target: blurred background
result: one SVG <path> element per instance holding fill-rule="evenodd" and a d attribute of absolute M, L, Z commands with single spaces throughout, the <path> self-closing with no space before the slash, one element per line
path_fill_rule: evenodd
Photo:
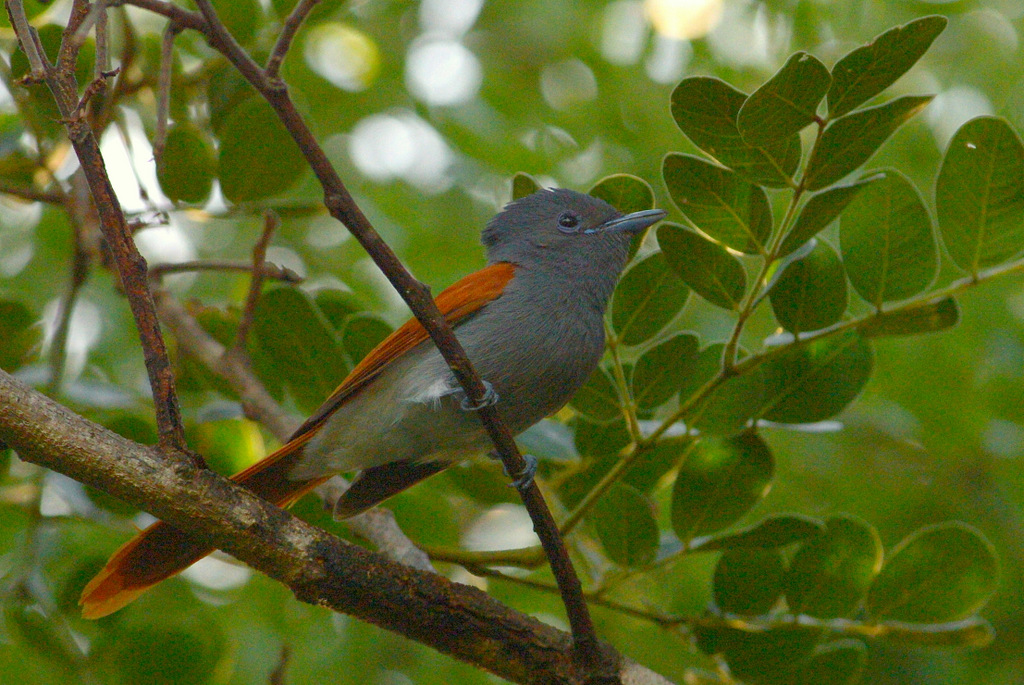
<path fill-rule="evenodd" d="M 510 195 L 511 176 L 525 170 L 542 183 L 585 190 L 608 173 L 629 172 L 650 182 L 661 206 L 674 211 L 659 178 L 666 151 L 697 152 L 671 120 L 668 95 L 683 76 L 714 75 L 750 93 L 799 49 L 813 53 L 827 65 L 893 25 L 938 12 L 951 20 L 925 58 L 886 94 L 936 94 L 936 100 L 889 141 L 868 167 L 897 166 L 913 180 L 933 210 L 934 177 L 946 144 L 962 122 L 993 113 L 1024 129 L 1024 5 L 1017 0 L 523 0 L 515 2 L 363 0 L 319 3 L 299 35 L 282 72 L 297 103 L 365 212 L 418 278 L 439 290 L 484 263 L 478 231 Z M 790 511 L 821 517 L 845 511 L 877 526 L 887 549 L 921 525 L 950 520 L 968 521 L 993 541 L 1003 562 L 1000 589 L 983 614 L 996 627 L 996 641 L 981 650 L 943 650 L 870 644 L 866 683 L 1024 683 L 1024 286 L 1017 275 L 976 287 L 960 299 L 962 322 L 951 331 L 910 339 L 888 338 L 875 342 L 875 372 L 862 396 L 840 416 L 842 430 L 818 433 L 764 430 L 778 463 L 775 485 L 755 514 Z M 0 682 L 249 683 L 485 683 L 496 679 L 394 635 L 296 602 L 285 589 L 224 560 L 207 562 L 120 614 L 94 624 L 78 619 L 74 600 L 85 579 L 144 516 L 55 474 L 45 474 L 5 453 L 0 486 L 0 572 L 4 618 L 0 633 Z M 306 277 L 305 289 L 341 289 L 388 326 L 402 323 L 408 312 L 353 239 L 321 210 L 318 186 L 287 143 L 258 128 L 234 131 L 231 116 L 245 89 L 194 33 L 177 37 L 172 117 L 218 131 L 222 154 L 232 138 L 252 153 L 243 168 L 220 161 L 219 183 L 202 203 L 186 207 L 167 200 L 156 178 L 152 148 L 155 96 L 150 83 L 126 99 L 103 136 L 103 150 L 126 212 L 146 225 L 135 236 L 151 264 L 201 258 L 247 259 L 262 226 L 261 214 L 236 184 L 253 177 L 276 188 L 270 201 L 284 221 L 267 256 Z M 0 362 L 36 387 L 47 388 L 57 311 L 68 286 L 75 241 L 62 209 L 0 195 L 0 332 L 25 336 L 24 353 Z M 145 443 L 155 439 L 145 374 L 129 314 L 108 270 L 95 268 L 80 292 L 70 321 L 64 376 L 54 396 L 85 415 Z M 486 506 L 474 500 L 456 474 L 439 478 L 392 502 L 404 531 L 428 545 L 529 544 L 524 514 L 512 501 Z M 186 374 L 181 388 L 193 445 L 229 471 L 264 454 L 274 442 L 214 388 Z M 681 683 L 688 667 L 710 665 L 683 636 L 598 608 L 599 632 L 626 654 Z M 0 28 L 8 89 L 0 95 L 0 173 L 13 174 L 19 149 L 43 150 L 52 176 L 66 182 L 77 166 L 66 146 L 30 142 L 56 133 L 29 131 L 10 84 L 16 60 L 12 30 Z M 706 606 L 713 558 L 697 556 L 617 589 L 616 598 L 694 615 Z M 164 19 L 132 7 L 111 14 L 114 61 L 130 42 L 140 83 L 155 78 Z M 226 0 L 218 3 L 230 28 L 256 54 L 267 54 L 291 0 Z M 219 273 L 175 275 L 168 283 L 179 297 L 216 309 L 239 305 L 246 293 L 246 277 Z M 560 606 L 552 596 L 476 579 L 505 603 L 563 626 Z M 705 343 L 725 337 L 730 317 L 692 302 L 675 325 L 698 332 Z M 70 3 L 26 3 L 35 26 L 61 26 Z M 776 326 L 764 313 L 753 320 L 744 342 L 753 347 Z M 308 501 L 296 509 L 345 536 Z M 960 276 L 945 260 L 939 282 Z M 469 582 L 468 573 L 441 567 L 454 578 Z"/>

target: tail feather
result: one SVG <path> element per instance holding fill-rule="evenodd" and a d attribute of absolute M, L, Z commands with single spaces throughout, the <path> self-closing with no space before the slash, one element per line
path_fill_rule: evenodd
<path fill-rule="evenodd" d="M 397 461 L 365 469 L 356 477 L 349 488 L 339 497 L 334 506 L 334 516 L 338 519 L 345 519 L 356 515 L 368 509 L 417 483 L 450 467 L 452 462 L 437 461 L 429 462 Z"/>
<path fill-rule="evenodd" d="M 209 543 L 167 524 L 156 522 L 117 550 L 104 567 L 84 588 L 79 601 L 84 618 L 99 618 L 114 612 L 133 601 L 150 587 L 179 573 L 215 550 Z M 306 440 L 300 438 L 287 444 L 261 461 L 232 477 L 233 480 L 279 506 L 286 507 L 326 480 L 328 476 L 302 481 L 289 480 L 288 476 Z"/>

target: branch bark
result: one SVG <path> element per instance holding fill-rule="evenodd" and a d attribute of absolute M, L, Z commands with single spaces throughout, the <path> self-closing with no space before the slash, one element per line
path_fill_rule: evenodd
<path fill-rule="evenodd" d="M 249 565 L 291 588 L 298 600 L 339 611 L 403 635 L 517 683 L 577 684 L 601 682 L 575 658 L 571 636 L 511 609 L 477 589 L 395 563 L 381 555 L 344 542 L 278 508 L 215 473 L 186 462 L 170 463 L 158 450 L 135 443 L 85 419 L 0 371 L 0 437 L 23 459 L 74 478 L 148 510 L 169 523 L 203 536 Z M 613 655 L 618 678 L 627 683 L 668 683 L 649 670 Z"/>

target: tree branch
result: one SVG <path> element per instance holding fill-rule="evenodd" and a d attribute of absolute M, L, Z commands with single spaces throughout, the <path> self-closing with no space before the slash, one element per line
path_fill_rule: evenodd
<path fill-rule="evenodd" d="M 289 587 L 301 601 L 339 611 L 410 638 L 517 683 L 594 683 L 593 676 L 574 659 L 571 636 L 511 609 L 473 587 L 457 584 L 438 575 L 404 567 L 374 552 L 348 544 L 274 506 L 219 475 L 186 462 L 172 465 L 154 448 L 139 445 L 85 419 L 0 371 L 0 438 L 16 450 L 20 457 L 105 491 L 148 510 L 170 524 L 194 531 L 244 562 Z M 662 683 L 667 681 L 609 651 L 622 682 Z"/>

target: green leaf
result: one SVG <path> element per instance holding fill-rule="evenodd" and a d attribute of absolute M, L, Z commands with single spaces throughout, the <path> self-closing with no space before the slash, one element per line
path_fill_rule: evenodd
<path fill-rule="evenodd" d="M 639 177 L 628 174 L 615 174 L 599 180 L 590 190 L 588 194 L 606 201 L 623 214 L 629 214 L 635 212 L 654 208 L 655 199 L 653 190 L 647 182 Z M 648 228 L 633 237 L 630 248 L 629 259 L 633 258 L 643 243 L 651 228 Z"/>
<path fill-rule="evenodd" d="M 890 312 L 883 312 L 867 319 L 857 330 L 866 338 L 899 335 L 914 335 L 945 330 L 959 323 L 959 310 L 956 301 L 951 297 L 945 297 L 938 301 L 929 302 L 909 309 L 901 309 Z"/>
<path fill-rule="evenodd" d="M 618 565 L 629 567 L 643 567 L 654 561 L 657 550 L 659 534 L 653 505 L 649 499 L 631 486 L 616 482 L 594 505 L 587 517 L 609 558 Z"/>
<path fill-rule="evenodd" d="M 628 345 L 635 345 L 646 341 L 653 337 L 681 311 L 689 294 L 689 289 L 668 267 L 665 256 L 662 252 L 656 252 L 633 265 L 621 278 L 615 290 L 611 308 L 611 319 L 612 327 L 621 342 Z"/>
<path fill-rule="evenodd" d="M 657 230 L 658 241 L 669 267 L 675 271 L 683 281 L 699 295 L 713 304 L 726 309 L 737 310 L 746 290 L 746 273 L 740 261 L 721 246 L 677 224 L 665 223 Z"/>
<path fill-rule="evenodd" d="M 615 174 L 601 179 L 590 190 L 588 194 L 608 202 L 620 212 L 626 214 L 653 208 L 655 200 L 653 190 L 647 182 L 639 177 L 628 174 Z"/>
<path fill-rule="evenodd" d="M 219 133 L 220 139 L 218 174 L 225 197 L 233 203 L 260 200 L 279 194 L 292 187 L 306 170 L 305 158 L 271 108 L 262 98 L 252 97 L 236 106 L 227 117 Z"/>
<path fill-rule="evenodd" d="M 876 180 L 876 175 L 869 176 L 851 183 L 837 186 L 813 195 L 802 208 L 793 227 L 783 241 L 779 254 L 780 258 L 789 255 L 807 242 L 834 221 L 861 189 Z"/>
<path fill-rule="evenodd" d="M 775 283 L 770 293 L 771 307 L 778 321 L 786 330 L 796 333 L 820 329 L 832 325 L 840 320 L 847 307 L 847 293 L 846 278 L 842 263 L 834 249 L 825 241 L 818 241 L 810 253 L 789 265 Z"/>
<path fill-rule="evenodd" d="M 696 335 L 689 333 L 680 333 L 646 351 L 637 361 L 633 369 L 632 380 L 633 398 L 639 410 L 651 411 L 663 404 L 679 391 L 699 353 L 699 342 Z"/>
<path fill-rule="evenodd" d="M 840 223 L 840 244 L 847 273 L 853 286 L 860 296 L 879 310 L 885 302 L 908 298 L 921 292 L 934 280 L 938 267 L 938 255 L 930 217 L 917 190 L 909 179 L 895 169 L 882 171 L 878 178 L 862 190 L 846 209 Z"/>
<path fill-rule="evenodd" d="M 832 79 L 828 69 L 815 57 L 804 52 L 797 52 L 791 56 L 783 67 L 768 81 L 748 97 L 739 112 L 737 122 L 744 140 L 754 145 L 761 145 L 786 139 L 798 133 L 817 119 L 817 107 L 829 89 Z"/>
<path fill-rule="evenodd" d="M 833 184 L 854 171 L 868 160 L 887 139 L 904 123 L 919 112 L 932 100 L 932 96 L 909 96 L 900 98 L 881 105 L 856 111 L 835 120 L 827 127 L 812 152 L 804 178 L 804 184 L 808 190 L 817 190 Z"/>
<path fill-rule="evenodd" d="M 755 433 L 749 432 L 730 438 L 706 438 L 698 441 L 678 472 L 673 490 L 671 518 L 673 528 L 680 540 L 686 542 L 696 536 L 716 532 L 733 524 L 749 511 L 768 491 L 774 472 L 774 459 L 766 444 Z"/>
<path fill-rule="evenodd" d="M 524 172 L 519 172 L 513 177 L 512 184 L 512 199 L 517 200 L 532 194 L 541 188 L 539 183 L 531 175 Z"/>
<path fill-rule="evenodd" d="M 847 516 L 836 516 L 827 520 L 825 529 L 820 535 L 805 542 L 797 551 L 792 559 L 785 580 L 787 602 L 792 613 L 824 618 L 848 617 L 859 607 L 875 577 L 881 568 L 883 552 L 881 542 L 875 529 L 860 520 Z"/>
<path fill-rule="evenodd" d="M 1024 251 L 1024 148 L 1019 137 L 1005 120 L 992 117 L 979 117 L 964 124 L 956 133 L 949 145 L 936 182 L 936 202 L 939 224 L 948 253 L 957 266 L 971 274 L 977 274 L 980 269 L 1013 259 Z"/>
<path fill-rule="evenodd" d="M 343 329 L 346 319 L 364 308 L 361 302 L 352 292 L 339 289 L 324 288 L 317 291 L 314 298 L 316 304 L 335 330 L 340 333 Z"/>
<path fill-rule="evenodd" d="M 855 332 L 847 331 L 803 345 L 795 346 L 761 365 L 764 382 L 764 402 L 761 410 L 764 418 L 781 423 L 807 423 L 820 421 L 836 415 L 858 395 L 870 376 L 873 363 L 873 354 L 869 343 Z"/>
<path fill-rule="evenodd" d="M 12 373 L 30 360 L 42 337 L 42 328 L 39 324 L 39 317 L 35 315 L 23 304 L 12 301 L 0 301 L 0 369 Z"/>
<path fill-rule="evenodd" d="M 705 653 L 723 655 L 729 667 L 730 677 L 745 683 L 764 685 L 791 685 L 795 678 L 796 669 L 811 652 L 820 639 L 822 629 L 776 623 L 775 627 L 765 630 L 746 630 L 731 627 L 693 628 L 698 646 Z"/>
<path fill-rule="evenodd" d="M 589 457 L 599 457 L 609 455 L 616 455 L 620 450 L 631 442 L 631 436 L 624 417 L 620 414 L 616 419 L 603 423 L 598 423 L 590 420 L 584 415 L 574 418 L 572 422 L 575 446 L 580 454 Z"/>
<path fill-rule="evenodd" d="M 157 178 L 163 192 L 170 200 L 198 204 L 205 202 L 212 190 L 216 164 L 215 154 L 212 145 L 199 129 L 190 124 L 176 124 L 168 131 L 164 150 L 156 164 Z"/>
<path fill-rule="evenodd" d="M 699 229 L 713 239 L 739 251 L 751 254 L 763 253 L 765 243 L 772 229 L 772 216 L 765 191 L 760 187 L 741 179 L 735 172 L 691 155 L 672 153 L 665 157 L 663 164 L 664 182 L 674 202 L 688 219 Z"/>
<path fill-rule="evenodd" d="M 646 450 L 626 471 L 622 476 L 622 482 L 635 488 L 641 492 L 648 493 L 654 489 L 668 472 L 672 471 L 687 454 L 694 444 L 694 440 L 688 437 L 679 437 L 659 440 L 654 447 Z M 614 457 L 615 463 L 619 460 L 617 453 Z"/>
<path fill-rule="evenodd" d="M 730 549 L 720 557 L 715 569 L 712 582 L 712 594 L 718 609 L 728 613 L 751 616 L 767 614 L 782 595 L 782 582 L 785 571 L 785 565 L 780 553 L 773 549 Z"/>
<path fill-rule="evenodd" d="M 365 357 L 392 332 L 392 328 L 385 321 L 371 314 L 357 313 L 347 318 L 341 333 L 341 341 L 349 362 L 353 366 L 361 361 Z"/>
<path fill-rule="evenodd" d="M 922 528 L 896 545 L 870 590 L 866 604 L 867 611 L 872 618 L 918 623 L 933 623 L 953 621 L 968 617 L 983 607 L 995 591 L 998 581 L 998 562 L 993 545 L 975 528 L 960 522 L 948 522 Z"/>
<path fill-rule="evenodd" d="M 590 420 L 597 423 L 608 423 L 621 417 L 621 411 L 618 394 L 613 379 L 603 368 L 598 367 L 583 386 L 570 401 L 571 406 Z"/>
<path fill-rule="evenodd" d="M 861 641 L 852 639 L 845 639 L 818 646 L 802 665 L 796 683 L 800 685 L 854 685 L 860 682 L 867 660 L 867 649 Z"/>
<path fill-rule="evenodd" d="M 300 289 L 289 287 L 270 288 L 264 293 L 255 310 L 252 331 L 261 351 L 275 362 L 274 371 L 286 382 L 300 407 L 306 412 L 312 412 L 329 396 L 347 373 L 343 349 L 333 329 L 307 294 Z"/>
<path fill-rule="evenodd" d="M 736 122 L 740 109 L 748 96 L 718 78 L 704 77 L 685 78 L 674 90 L 671 97 L 671 112 L 678 126 L 693 143 L 723 164 L 750 180 L 769 187 L 789 187 L 801 157 L 800 136 L 794 135 L 788 139 L 759 147 L 752 146 L 743 139 Z"/>
<path fill-rule="evenodd" d="M 795 514 L 781 514 L 769 516 L 752 526 L 735 532 L 692 539 L 688 548 L 692 551 L 704 551 L 757 548 L 766 549 L 777 548 L 815 536 L 824 531 L 824 525 L 818 520 L 807 516 Z"/>
<path fill-rule="evenodd" d="M 743 430 L 757 411 L 763 396 L 763 384 L 760 368 L 732 377 L 722 383 L 685 413 L 684 418 L 687 424 L 705 434 L 721 436 L 731 436 Z M 702 350 L 696 359 L 687 364 L 686 379 L 680 391 L 679 400 L 681 405 L 689 401 L 693 395 L 719 372 L 725 344 L 715 343 Z"/>
<path fill-rule="evenodd" d="M 212 0 L 213 5 L 220 19 L 231 34 L 240 44 L 245 45 L 253 41 L 259 29 L 265 24 L 266 18 L 259 0 Z"/>
<path fill-rule="evenodd" d="M 949 21 L 945 17 L 932 15 L 920 18 L 901 26 L 895 27 L 878 36 L 871 42 L 852 51 L 837 62 L 832 71 L 832 85 L 828 93 L 829 114 L 832 119 L 843 116 L 882 92 L 909 70 L 926 52 L 934 40 L 944 29 Z"/>

